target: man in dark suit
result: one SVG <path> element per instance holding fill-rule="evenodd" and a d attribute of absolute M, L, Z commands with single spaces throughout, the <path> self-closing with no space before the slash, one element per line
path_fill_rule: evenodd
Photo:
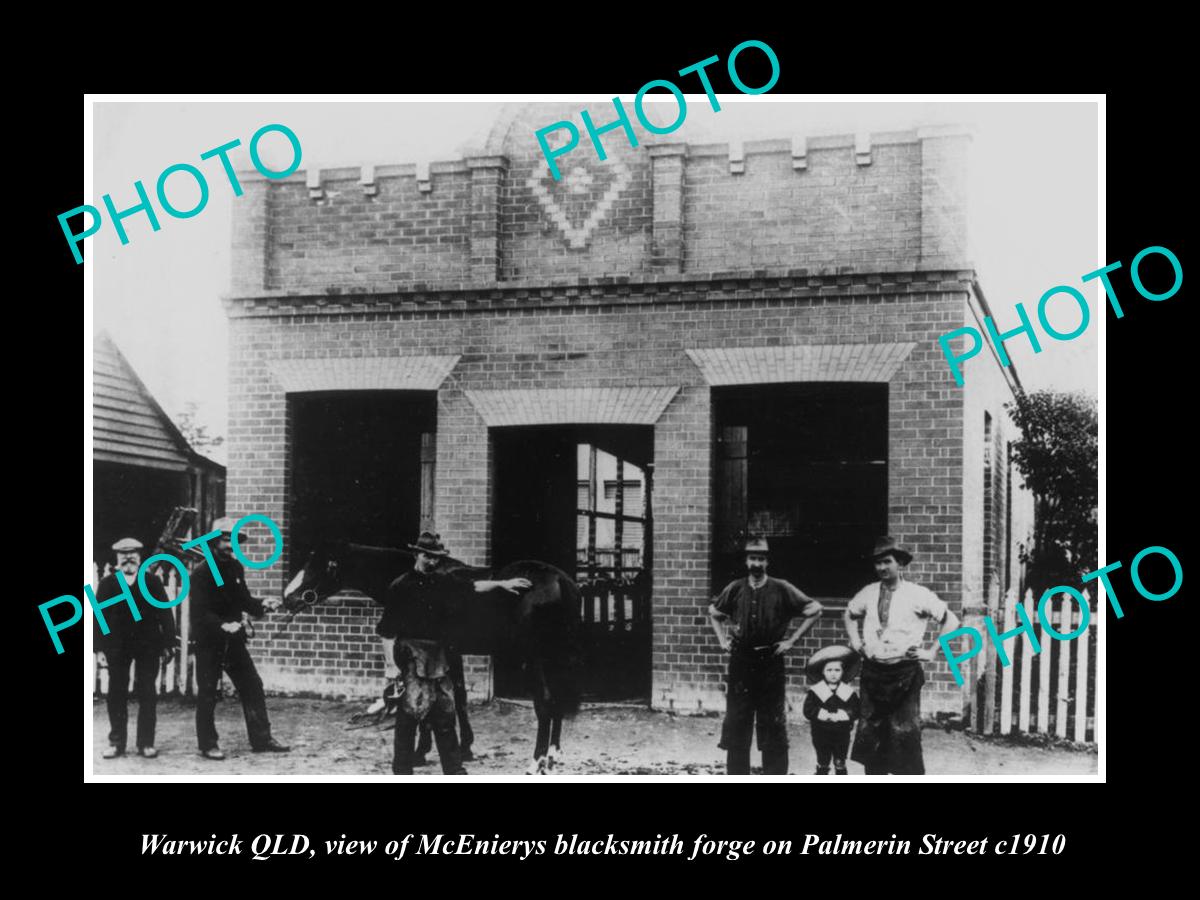
<path fill-rule="evenodd" d="M 102 755 L 107 760 L 123 755 L 126 750 L 128 714 L 127 705 L 130 668 L 134 666 L 135 692 L 138 701 L 137 746 L 139 754 L 147 758 L 156 758 L 155 738 L 157 689 L 160 656 L 169 657 L 174 650 L 176 638 L 173 610 L 155 607 L 147 603 L 137 604 L 143 618 L 136 622 L 127 603 L 119 603 L 106 608 L 103 614 L 109 634 L 102 633 L 97 617 L 93 617 L 94 648 L 99 666 L 107 666 L 109 674 L 107 707 L 110 724 L 109 747 Z M 95 595 L 102 600 L 108 600 L 126 591 L 137 596 L 137 575 L 141 562 L 142 543 L 133 538 L 124 538 L 113 545 L 118 567 L 100 581 Z M 145 575 L 145 590 L 163 605 L 169 602 L 163 582 L 149 570 Z"/>
<path fill-rule="evenodd" d="M 238 692 L 242 705 L 251 747 L 254 752 L 288 752 L 290 748 L 277 742 L 271 734 L 262 682 L 246 647 L 246 626 L 251 615 L 257 617 L 279 606 L 280 600 L 260 600 L 252 597 L 246 585 L 244 567 L 233 555 L 231 537 L 234 522 L 233 518 L 221 518 L 214 523 L 214 530 L 221 532 L 213 544 L 214 554 L 207 565 L 199 566 L 192 575 L 190 598 L 190 618 L 196 647 L 197 702 L 196 723 L 199 753 L 207 759 L 222 760 L 226 755 L 219 749 L 215 718 L 216 693 L 222 669 L 228 673 Z M 220 572 L 222 584 L 218 585 L 213 570 Z"/>

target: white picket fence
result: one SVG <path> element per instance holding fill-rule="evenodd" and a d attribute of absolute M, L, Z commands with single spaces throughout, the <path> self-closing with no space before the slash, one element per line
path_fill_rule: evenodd
<path fill-rule="evenodd" d="M 161 662 L 158 680 L 158 694 L 163 695 L 172 694 L 195 695 L 195 674 L 194 655 L 187 653 L 190 625 L 185 601 L 171 610 L 175 618 L 176 632 L 180 639 L 181 651 L 166 662 Z M 94 693 L 98 696 L 106 696 L 108 689 L 109 669 L 96 666 L 95 673 Z M 168 579 L 165 584 L 167 596 L 172 600 L 179 594 L 178 574 L 174 567 L 168 566 Z M 133 689 L 135 666 L 130 666 L 130 697 L 134 696 Z M 93 591 L 98 586 L 99 572 L 93 571 Z"/>
<path fill-rule="evenodd" d="M 1021 603 L 1042 650 L 1034 654 L 1032 643 L 1026 633 L 1003 643 L 1012 665 L 1001 667 L 997 658 L 989 671 L 997 705 L 995 719 L 999 734 L 1006 735 L 1016 731 L 1029 734 L 1052 734 L 1057 737 L 1082 742 L 1095 739 L 1096 632 L 1098 616 L 1095 608 L 1090 609 L 1089 624 L 1078 637 L 1064 641 L 1054 639 L 1041 623 L 1032 590 L 1027 590 Z M 1070 634 L 1077 630 L 1082 622 L 1083 612 L 1076 600 L 1065 594 L 1051 598 L 1046 607 L 1047 620 L 1059 634 Z M 1010 590 L 1002 600 L 997 628 L 1001 634 L 1014 630 L 1020 623 L 1016 611 L 1017 596 Z M 995 648 L 989 643 L 985 651 L 995 656 Z M 1082 594 L 1091 603 L 1088 591 Z"/>

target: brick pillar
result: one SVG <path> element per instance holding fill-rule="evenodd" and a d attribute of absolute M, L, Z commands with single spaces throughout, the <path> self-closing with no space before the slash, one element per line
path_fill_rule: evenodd
<path fill-rule="evenodd" d="M 286 506 L 288 442 L 286 438 L 288 429 L 286 396 L 274 380 L 262 351 L 264 343 L 259 337 L 252 319 L 235 316 L 229 319 L 229 399 L 227 455 L 226 513 L 235 519 L 250 514 L 265 514 L 281 528 L 285 551 L 278 561 L 266 569 L 246 571 L 247 582 L 253 593 L 278 595 L 287 581 L 290 535 Z M 251 559 L 264 560 L 273 552 L 273 540 L 264 525 L 255 524 L 238 540 L 242 549 Z"/>
<path fill-rule="evenodd" d="M 239 173 L 239 179 L 245 191 L 243 197 L 235 198 L 232 204 L 232 257 L 231 261 L 232 281 L 231 286 L 234 294 L 255 294 L 268 288 L 269 181 L 247 173 Z"/>
<path fill-rule="evenodd" d="M 967 192 L 967 157 L 971 135 L 969 131 L 957 126 L 918 129 L 922 150 L 921 189 L 921 238 L 920 269 L 970 268 L 967 258 L 966 198 Z"/>
<path fill-rule="evenodd" d="M 470 252 L 471 279 L 477 284 L 494 284 L 499 278 L 500 254 L 499 225 L 500 211 L 500 193 L 507 172 L 508 162 L 504 156 L 478 156 L 465 159 L 471 174 Z"/>
<path fill-rule="evenodd" d="M 453 556 L 469 564 L 486 565 L 490 560 L 491 493 L 490 476 L 490 445 L 487 425 L 460 389 L 445 387 L 439 391 L 437 433 L 437 474 L 435 482 L 436 527 Z"/>
<path fill-rule="evenodd" d="M 485 565 L 490 563 L 491 494 L 492 488 L 490 443 L 487 425 L 460 389 L 444 387 L 439 392 L 436 443 L 437 474 L 434 480 L 436 520 L 435 527 L 455 557 L 469 564 Z M 464 661 L 468 698 L 472 701 L 490 701 L 493 696 L 493 659 L 486 655 L 466 655 Z"/>
<path fill-rule="evenodd" d="M 711 497 L 711 391 L 706 383 L 682 387 L 655 425 L 655 468 L 653 492 L 653 565 L 652 708 L 694 712 L 723 708 L 722 686 L 725 659 L 707 623 L 707 609 L 710 601 Z"/>
<path fill-rule="evenodd" d="M 665 272 L 681 272 L 683 268 L 683 184 L 687 147 L 683 144 L 665 144 L 648 147 L 648 152 L 651 158 L 653 191 L 653 227 L 651 265 L 654 270 Z"/>

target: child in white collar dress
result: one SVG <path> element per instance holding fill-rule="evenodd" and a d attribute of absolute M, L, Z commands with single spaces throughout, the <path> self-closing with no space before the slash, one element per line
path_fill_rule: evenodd
<path fill-rule="evenodd" d="M 834 645 L 823 648 L 812 656 L 806 668 L 811 687 L 806 695 L 802 713 L 811 723 L 813 744 L 817 754 L 816 775 L 829 775 L 831 758 L 837 775 L 847 775 L 846 759 L 854 726 L 860 714 L 860 699 L 857 692 L 850 683 L 857 672 L 860 661 L 859 654 L 844 645 Z"/>

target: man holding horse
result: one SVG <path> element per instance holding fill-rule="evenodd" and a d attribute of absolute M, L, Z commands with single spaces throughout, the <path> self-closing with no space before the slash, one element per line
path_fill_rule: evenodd
<path fill-rule="evenodd" d="M 226 757 L 219 747 L 215 719 L 217 689 L 222 670 L 228 673 L 236 688 L 242 705 L 251 747 L 254 752 L 287 752 L 290 748 L 272 738 L 262 683 L 246 646 L 246 629 L 250 616 L 260 616 L 280 605 L 280 599 L 259 600 L 251 596 L 245 582 L 244 568 L 232 553 L 232 530 L 236 520 L 227 517 L 216 520 L 213 527 L 219 534 L 214 543 L 215 555 L 209 558 L 209 565 L 198 568 L 192 577 L 190 596 L 191 625 L 195 636 L 197 693 L 196 728 L 200 755 L 211 760 L 222 760 Z"/>
<path fill-rule="evenodd" d="M 756 718 L 758 746 L 762 756 L 764 774 L 788 774 L 788 753 L 785 654 L 817 621 L 823 606 L 788 582 L 766 576 L 768 545 L 763 537 L 749 537 L 744 548 L 748 577 L 730 583 L 709 607 L 711 622 L 721 647 L 730 653 L 726 699 L 727 708 L 719 746 L 727 750 L 727 774 L 750 774 L 750 749 Z M 790 636 L 786 636 L 792 620 L 799 615 L 803 621 Z"/>
<path fill-rule="evenodd" d="M 416 555 L 413 570 L 394 580 L 385 593 L 384 610 L 376 631 L 385 641 L 395 641 L 392 653 L 404 684 L 396 717 L 393 773 L 412 775 L 414 742 L 420 721 L 429 720 L 445 775 L 465 774 L 455 729 L 455 688 L 450 656 L 454 652 L 453 639 L 456 624 L 469 614 L 468 605 L 476 594 L 499 588 L 515 594 L 532 586 L 526 578 L 476 581 L 438 570 L 442 560 L 449 555 L 437 534 L 425 531 L 410 548 Z"/>

